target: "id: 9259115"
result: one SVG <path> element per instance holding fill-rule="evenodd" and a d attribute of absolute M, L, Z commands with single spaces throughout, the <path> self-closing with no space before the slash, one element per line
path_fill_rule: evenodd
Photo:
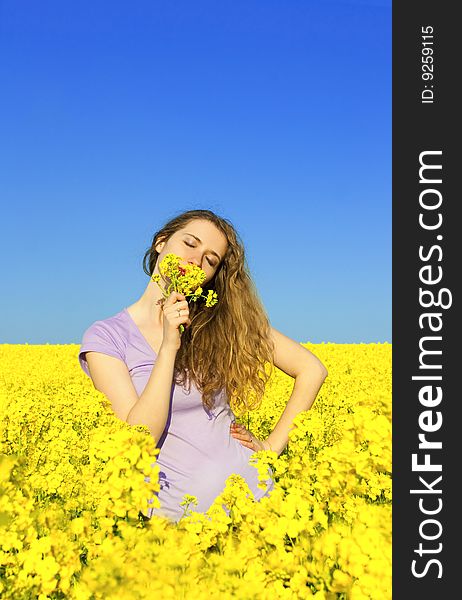
<path fill-rule="evenodd" d="M 430 25 L 421 27 L 421 78 L 425 83 L 421 95 L 421 102 L 427 104 L 433 103 L 434 99 L 434 87 L 433 83 L 434 77 L 434 52 L 433 47 L 434 39 L 433 32 L 434 30 Z"/>

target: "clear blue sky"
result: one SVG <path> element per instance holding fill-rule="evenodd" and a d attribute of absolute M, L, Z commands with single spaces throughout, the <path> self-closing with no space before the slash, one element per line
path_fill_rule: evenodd
<path fill-rule="evenodd" d="M 59 344 L 80 343 L 83 332 L 93 321 L 109 317 L 139 299 L 149 281 L 140 264 L 154 234 L 171 216 L 193 208 L 208 208 L 233 221 L 245 245 L 250 269 L 273 326 L 299 342 L 391 342 L 391 2 L 370 1 L 250 0 L 215 1 L 165 0 L 112 1 L 2 0 L 0 7 L 0 189 L 2 212 L 0 247 L 2 260 L 1 343 Z"/>

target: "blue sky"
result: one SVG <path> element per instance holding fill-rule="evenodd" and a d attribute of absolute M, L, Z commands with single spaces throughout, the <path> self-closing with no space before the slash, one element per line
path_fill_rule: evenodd
<path fill-rule="evenodd" d="M 57 344 L 80 343 L 84 330 L 95 320 L 107 318 L 139 299 L 149 281 L 140 264 L 154 234 L 168 219 L 184 210 L 207 207 L 234 223 L 245 245 L 249 267 L 273 326 L 299 342 L 391 342 L 391 2 L 290 0 L 176 1 L 140 0 L 136 2 L 82 0 L 78 2 L 3 0 L 0 6 L 0 74 L 3 90 L 0 99 L 0 195 L 3 201 L 0 246 L 2 260 L 1 343 Z"/>

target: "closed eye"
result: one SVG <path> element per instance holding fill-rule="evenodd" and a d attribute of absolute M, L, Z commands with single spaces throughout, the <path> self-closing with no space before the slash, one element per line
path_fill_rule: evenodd
<path fill-rule="evenodd" d="M 215 266 L 215 263 L 214 262 L 210 262 L 210 260 L 207 256 L 207 260 L 210 266 L 213 267 Z M 184 241 L 185 244 L 190 247 L 195 247 L 197 246 L 187 243 L 189 242 Z"/>

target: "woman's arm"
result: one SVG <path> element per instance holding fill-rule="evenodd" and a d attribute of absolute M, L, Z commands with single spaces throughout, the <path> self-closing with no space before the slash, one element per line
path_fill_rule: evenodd
<path fill-rule="evenodd" d="M 272 328 L 271 331 L 275 346 L 274 355 L 274 363 L 276 367 L 295 379 L 293 391 L 281 416 L 273 430 L 266 440 L 272 450 L 280 454 L 288 444 L 289 432 L 293 426 L 293 420 L 299 413 L 310 409 L 328 373 L 326 368 L 320 360 L 311 352 L 298 343 Z"/>
<path fill-rule="evenodd" d="M 233 436 L 247 447 L 257 450 L 270 449 L 280 454 L 288 444 L 289 432 L 293 426 L 293 420 L 299 413 L 310 409 L 328 373 L 322 362 L 312 353 L 301 345 L 271 327 L 271 332 L 274 342 L 274 365 L 295 379 L 293 391 L 282 414 L 273 430 L 266 440 L 258 440 L 242 427 L 236 426 L 232 428 Z"/>
<path fill-rule="evenodd" d="M 179 331 L 180 324 L 188 327 L 191 323 L 188 304 L 184 295 L 173 291 L 162 306 L 163 322 L 163 331 L 162 342 L 148 381 L 139 399 L 134 387 L 126 364 L 115 357 L 107 356 L 99 352 L 87 352 L 87 359 L 91 376 L 96 389 L 104 393 L 111 403 L 114 411 L 118 417 L 131 425 L 146 425 L 157 442 L 164 431 L 169 412 L 176 355 L 181 345 L 181 339 Z M 186 313 L 180 316 L 178 310 L 182 310 Z"/>
<path fill-rule="evenodd" d="M 170 401 L 174 371 L 176 351 L 161 346 L 160 350 L 145 388 L 135 405 L 131 408 L 127 416 L 126 421 L 131 425 L 142 424 L 146 424 L 157 443 L 164 430 L 169 413 Z"/>
<path fill-rule="evenodd" d="M 161 348 L 145 388 L 139 398 L 130 376 L 127 365 L 118 359 L 95 351 L 90 351 L 86 353 L 90 374 L 95 388 L 106 396 L 111 403 L 113 410 L 117 417 L 131 425 L 146 425 L 157 442 L 166 426 L 169 410 L 176 351 Z"/>

